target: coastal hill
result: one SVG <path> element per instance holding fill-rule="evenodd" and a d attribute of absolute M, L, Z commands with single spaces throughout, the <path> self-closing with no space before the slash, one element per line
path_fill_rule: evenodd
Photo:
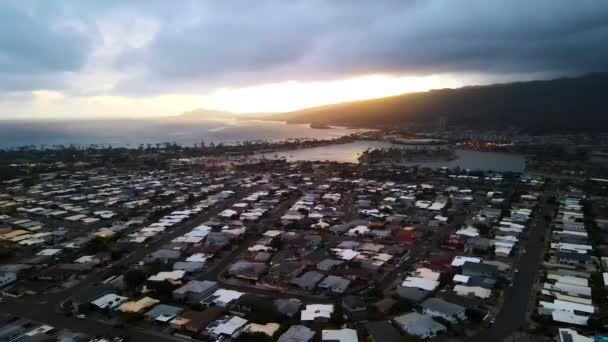
<path fill-rule="evenodd" d="M 303 123 L 341 125 L 355 127 L 372 127 L 400 125 L 406 123 L 438 123 L 441 117 L 446 118 L 450 127 L 485 128 L 492 129 L 496 128 L 515 127 L 530 132 L 566 132 L 587 131 L 591 132 L 608 131 L 608 73 L 593 73 L 582 77 L 499 84 L 483 86 L 472 86 L 455 89 L 444 89 L 405 94 L 396 96 L 315 107 L 271 116 L 266 119 L 286 121 L 290 123 Z"/>
<path fill-rule="evenodd" d="M 233 119 L 238 118 L 238 114 L 226 111 L 214 110 L 204 109 L 200 108 L 187 112 L 183 113 L 177 116 L 171 117 L 171 119 L 190 120 L 228 119 Z"/>
<path fill-rule="evenodd" d="M 174 120 L 192 121 L 207 120 L 230 120 L 234 119 L 237 120 L 241 119 L 250 120 L 260 119 L 262 120 L 266 120 L 273 114 L 267 113 L 257 113 L 253 112 L 249 113 L 235 113 L 227 111 L 215 110 L 209 109 L 199 108 L 194 110 L 190 111 L 174 116 L 168 117 L 169 119 Z"/>

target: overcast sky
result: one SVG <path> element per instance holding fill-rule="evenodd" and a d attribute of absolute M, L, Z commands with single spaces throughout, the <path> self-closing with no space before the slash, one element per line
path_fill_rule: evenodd
<path fill-rule="evenodd" d="M 127 0 L 84 1 L 70 0 L 2 0 L 0 6 L 0 117 L 72 117 L 172 115 L 199 107 L 245 112 L 284 111 L 320 104 L 436 88 L 561 76 L 608 70 L 608 1 L 594 0 L 459 0 L 374 0 L 329 1 L 323 0 L 261 0 L 181 1 Z"/>

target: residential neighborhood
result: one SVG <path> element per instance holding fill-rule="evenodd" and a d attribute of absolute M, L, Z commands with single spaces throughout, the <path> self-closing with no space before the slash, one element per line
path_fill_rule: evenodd
<path fill-rule="evenodd" d="M 515 329 L 544 329 L 547 337 L 568 334 L 561 324 L 573 324 L 578 329 L 601 321 L 593 285 L 599 275 L 604 292 L 604 259 L 595 256 L 596 246 L 588 231 L 588 222 L 606 226 L 607 217 L 587 217 L 587 212 L 602 213 L 605 198 L 535 176 L 470 173 L 466 170 L 402 168 L 323 162 L 250 161 L 210 164 L 181 160 L 171 162 L 166 170 L 128 170 L 83 167 L 69 171 L 56 171 L 3 181 L 0 196 L 0 240 L 3 254 L 0 279 L 4 320 L 1 341 L 25 341 L 40 335 L 77 340 L 186 339 L 209 341 L 327 341 L 474 340 L 492 332 L 494 326 L 520 324 Z M 523 307 L 520 317 L 512 321 L 501 319 L 501 313 L 515 305 Z M 527 266 L 534 271 L 528 283 L 518 280 Z"/>

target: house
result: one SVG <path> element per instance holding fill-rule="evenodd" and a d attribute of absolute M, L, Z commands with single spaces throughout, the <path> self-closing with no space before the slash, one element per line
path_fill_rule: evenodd
<path fill-rule="evenodd" d="M 594 266 L 594 261 L 591 255 L 587 254 L 582 254 L 574 252 L 558 251 L 556 254 L 559 263 L 571 266 L 580 267 Z"/>
<path fill-rule="evenodd" d="M 428 291 L 415 287 L 409 287 L 399 286 L 397 289 L 397 293 L 399 297 L 406 300 L 411 302 L 416 303 L 420 302 L 426 298 L 431 295 L 432 291 Z"/>
<path fill-rule="evenodd" d="M 305 309 L 301 311 L 301 321 L 305 322 L 306 321 L 310 322 L 315 321 L 327 322 L 331 317 L 334 311 L 334 306 L 330 304 L 310 304 L 306 305 Z"/>
<path fill-rule="evenodd" d="M 340 277 L 332 275 L 329 275 L 318 284 L 318 288 L 325 290 L 329 290 L 331 293 L 340 294 L 344 293 L 350 284 L 350 280 Z"/>
<path fill-rule="evenodd" d="M 219 341 L 222 338 L 228 338 L 232 339 L 236 338 L 243 332 L 244 328 L 248 321 L 240 317 L 236 316 L 224 316 L 209 324 L 205 330 L 205 334 Z"/>
<path fill-rule="evenodd" d="M 328 272 L 335 268 L 336 267 L 341 265 L 345 262 L 341 260 L 329 259 L 329 258 L 323 260 L 316 265 L 317 269 L 324 272 Z"/>
<path fill-rule="evenodd" d="M 159 262 L 163 264 L 167 264 L 172 261 L 177 261 L 181 255 L 179 251 L 172 250 L 166 249 L 161 249 L 147 255 L 144 259 L 144 262 L 148 263 Z"/>
<path fill-rule="evenodd" d="M 198 303 L 212 294 L 219 289 L 218 283 L 213 281 L 202 281 L 192 280 L 186 284 L 174 290 L 172 293 L 174 299 L 190 303 Z"/>
<path fill-rule="evenodd" d="M 462 274 L 469 276 L 477 276 L 484 277 L 493 278 L 497 275 L 498 271 L 498 267 L 494 265 L 482 263 L 472 262 L 466 261 L 462 266 Z"/>
<path fill-rule="evenodd" d="M 370 342 L 398 342 L 403 341 L 403 336 L 399 332 L 389 321 L 385 320 L 383 321 L 369 321 L 364 323 L 364 326 L 369 336 Z"/>
<path fill-rule="evenodd" d="M 353 320 L 360 320 L 365 318 L 367 313 L 367 304 L 361 297 L 355 296 L 345 296 L 342 300 L 342 306 L 346 314 Z"/>
<path fill-rule="evenodd" d="M 251 262 L 243 260 L 239 260 L 232 264 L 229 268 L 227 272 L 229 275 L 234 276 L 240 278 L 251 280 L 258 280 L 262 274 L 263 274 L 267 271 L 267 267 L 264 263 Z"/>
<path fill-rule="evenodd" d="M 105 309 L 113 310 L 117 308 L 122 304 L 128 300 L 128 298 L 124 297 L 111 293 L 109 293 L 91 302 L 91 304 L 102 310 Z"/>
<path fill-rule="evenodd" d="M 222 309 L 218 307 L 211 307 L 202 311 L 187 311 L 177 316 L 177 317 L 170 321 L 170 323 L 173 328 L 179 329 L 193 335 L 197 335 L 203 331 L 209 324 L 221 316 L 222 312 Z"/>
<path fill-rule="evenodd" d="M 298 299 L 293 298 L 291 299 L 276 299 L 273 303 L 274 308 L 280 313 L 284 315 L 289 317 L 293 317 L 300 309 L 302 305 L 302 301 Z"/>
<path fill-rule="evenodd" d="M 560 342 L 593 342 L 594 340 L 593 338 L 587 337 L 578 333 L 576 330 L 565 328 L 561 328 L 558 330 L 558 334 L 555 341 Z"/>
<path fill-rule="evenodd" d="M 153 321 L 161 323 L 167 323 L 185 310 L 180 307 L 169 305 L 163 304 L 159 304 L 145 314 L 144 316 L 146 320 Z"/>
<path fill-rule="evenodd" d="M 250 323 L 244 327 L 244 332 L 253 334 L 260 333 L 265 335 L 271 338 L 275 335 L 280 328 L 280 324 L 276 323 L 268 323 L 263 325 L 261 324 L 254 323 Z"/>
<path fill-rule="evenodd" d="M 17 322 L 10 324 L 0 327 L 0 341 L 3 342 L 13 341 L 18 337 L 24 334 L 28 330 L 22 325 L 26 322 L 20 322 L 21 324 L 17 324 Z"/>
<path fill-rule="evenodd" d="M 344 328 L 346 329 L 332 330 L 322 330 L 322 341 L 327 342 L 358 342 L 357 330 L 352 329 Z"/>
<path fill-rule="evenodd" d="M 443 325 L 433 320 L 431 316 L 420 314 L 416 312 L 412 312 L 410 313 L 393 318 L 393 322 L 404 331 L 409 334 L 423 339 L 435 337 L 439 334 L 447 331 L 447 328 Z"/>
<path fill-rule="evenodd" d="M 175 271 L 165 272 L 160 272 L 155 275 L 151 276 L 147 279 L 148 282 L 152 282 L 177 281 L 183 278 L 184 277 L 186 272 L 182 270 L 173 270 Z"/>
<path fill-rule="evenodd" d="M 584 326 L 588 325 L 589 316 L 594 314 L 596 310 L 594 306 L 570 302 L 556 299 L 552 302 L 542 301 L 539 302 L 538 311 L 539 315 L 550 316 L 555 321 L 565 323 Z"/>
<path fill-rule="evenodd" d="M 196 273 L 201 271 L 205 265 L 205 263 L 203 262 L 184 262 L 180 261 L 173 264 L 173 270 L 181 270 L 191 274 Z"/>
<path fill-rule="evenodd" d="M 126 313 L 132 313 L 136 314 L 141 313 L 146 309 L 155 305 L 160 301 L 149 297 L 144 297 L 139 300 L 127 302 L 120 305 L 119 310 Z"/>
<path fill-rule="evenodd" d="M 489 298 L 492 294 L 491 290 L 480 286 L 457 285 L 454 285 L 453 291 L 457 294 L 461 296 L 473 296 L 484 299 Z"/>
<path fill-rule="evenodd" d="M 294 285 L 302 289 L 307 290 L 314 290 L 319 282 L 324 278 L 324 275 L 318 272 L 314 271 L 309 271 L 299 276 L 301 277 L 293 278 L 290 282 L 290 284 Z"/>
<path fill-rule="evenodd" d="M 422 309 L 422 313 L 430 316 L 434 318 L 441 318 L 451 323 L 455 324 L 466 320 L 465 307 L 455 304 L 446 301 L 440 298 L 433 297 L 426 300 L 421 304 Z"/>
<path fill-rule="evenodd" d="M 232 290 L 222 289 L 217 289 L 213 294 L 201 301 L 201 304 L 205 306 L 209 306 L 213 305 L 218 306 L 224 308 L 228 308 L 236 304 L 240 298 L 244 295 L 244 293 Z"/>
<path fill-rule="evenodd" d="M 280 336 L 277 342 L 311 342 L 315 336 L 315 332 L 307 327 L 302 325 L 293 325 L 284 333 Z"/>
<path fill-rule="evenodd" d="M 15 282 L 16 282 L 17 278 L 17 274 L 14 272 L 0 272 L 0 288 L 2 288 L 6 286 Z"/>

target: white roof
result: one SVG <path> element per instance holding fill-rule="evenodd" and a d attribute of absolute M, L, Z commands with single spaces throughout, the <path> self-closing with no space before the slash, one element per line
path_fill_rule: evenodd
<path fill-rule="evenodd" d="M 476 287 L 469 286 L 463 285 L 455 285 L 454 290 L 457 294 L 462 296 L 473 295 L 479 298 L 484 298 L 482 299 L 489 298 L 491 295 L 491 290 L 476 286 Z"/>
<path fill-rule="evenodd" d="M 466 262 L 472 262 L 479 263 L 481 262 L 481 258 L 472 257 L 462 256 L 455 256 L 451 264 L 451 266 L 455 267 L 459 267 L 463 265 Z"/>
<path fill-rule="evenodd" d="M 269 237 L 276 237 L 284 233 L 282 232 L 284 231 L 276 230 L 268 230 L 262 235 Z"/>
<path fill-rule="evenodd" d="M 317 318 L 331 318 L 331 314 L 332 314 L 334 310 L 334 306 L 330 304 L 311 304 L 307 305 L 305 309 L 301 311 L 301 321 L 311 321 Z"/>
<path fill-rule="evenodd" d="M 436 281 L 440 278 L 441 274 L 440 272 L 436 272 L 430 269 L 426 268 L 419 268 L 412 274 L 414 274 L 418 277 L 424 278 L 430 280 Z"/>
<path fill-rule="evenodd" d="M 463 275 L 459 274 L 455 274 L 453 278 L 453 282 L 457 283 L 461 283 L 464 284 L 468 283 L 470 277 L 468 276 Z"/>
<path fill-rule="evenodd" d="M 207 262 L 205 261 L 210 257 L 203 253 L 196 253 L 187 258 L 185 261 L 190 262 Z"/>
<path fill-rule="evenodd" d="M 244 293 L 232 290 L 224 289 L 219 289 L 212 295 L 218 297 L 213 301 L 216 303 L 226 304 L 241 297 Z"/>
<path fill-rule="evenodd" d="M 586 326 L 589 318 L 585 316 L 578 315 L 571 311 L 554 310 L 551 314 L 553 320 L 559 322 L 567 323 L 572 324 Z"/>
<path fill-rule="evenodd" d="M 185 234 L 184 235 L 184 236 L 189 237 L 202 237 L 202 238 L 206 237 L 209 233 L 211 231 L 199 229 L 195 229 Z"/>
<path fill-rule="evenodd" d="M 343 342 L 358 342 L 357 332 L 353 329 L 342 329 L 338 330 L 322 330 L 322 341 Z"/>
<path fill-rule="evenodd" d="M 362 235 L 370 231 L 370 230 L 367 226 L 361 225 L 358 226 L 351 229 L 347 232 L 347 235 L 353 236 L 358 235 Z"/>
<path fill-rule="evenodd" d="M 440 284 L 438 283 L 440 282 L 429 279 L 414 277 L 407 277 L 403 283 L 402 282 L 401 286 L 406 287 L 410 287 L 422 289 L 428 291 L 432 291 Z"/>
<path fill-rule="evenodd" d="M 242 318 L 237 316 L 232 316 L 228 321 L 220 323 L 216 326 L 212 327 L 209 331 L 217 335 L 222 335 L 222 334 L 231 336 L 246 324 L 248 321 Z"/>
<path fill-rule="evenodd" d="M 564 328 L 560 328 L 558 332 L 558 342 L 591 342 L 595 341 L 593 339 L 580 334 L 576 331 L 571 329 Z M 569 338 L 565 338 L 564 336 L 569 336 Z"/>
<path fill-rule="evenodd" d="M 456 231 L 455 234 L 468 236 L 471 237 L 477 237 L 479 236 L 479 232 L 478 229 L 469 226 L 469 227 L 462 229 Z"/>
<path fill-rule="evenodd" d="M 180 270 L 173 270 L 175 271 L 165 272 L 159 272 L 159 273 L 148 278 L 149 281 L 155 281 L 174 280 L 178 280 L 182 278 L 183 278 L 186 273 L 186 271 Z"/>
<path fill-rule="evenodd" d="M 574 310 L 591 314 L 595 313 L 595 308 L 592 306 L 583 304 L 575 303 L 559 300 L 554 300 L 553 302 L 539 301 L 539 305 L 547 309 L 557 310 L 574 311 Z"/>
<path fill-rule="evenodd" d="M 251 323 L 244 328 L 244 331 L 251 333 L 263 333 L 271 337 L 281 328 L 280 324 L 276 323 L 269 323 L 262 325 L 263 324 Z"/>
<path fill-rule="evenodd" d="M 337 257 L 343 260 L 351 260 L 359 255 L 360 253 L 351 249 L 342 249 L 337 248 L 332 250 L 336 255 Z"/>
<path fill-rule="evenodd" d="M 56 254 L 62 251 L 60 250 L 62 249 L 44 249 L 37 253 L 36 255 L 43 256 L 51 256 Z"/>
<path fill-rule="evenodd" d="M 229 209 L 227 209 L 218 214 L 218 216 L 225 217 L 231 217 L 237 214 L 237 212 L 233 210 Z"/>
<path fill-rule="evenodd" d="M 588 279 L 578 277 L 570 276 L 563 276 L 556 274 L 548 274 L 547 277 L 548 279 L 555 280 L 558 282 L 568 284 L 582 286 L 589 286 L 589 282 Z"/>
<path fill-rule="evenodd" d="M 97 299 L 90 303 L 102 309 L 108 308 L 112 309 L 117 307 L 128 300 L 128 298 L 127 297 L 123 297 L 112 293 L 109 293 Z"/>
<path fill-rule="evenodd" d="M 442 209 L 446 206 L 447 202 L 443 201 L 435 201 L 426 209 L 431 210 L 438 211 Z"/>

